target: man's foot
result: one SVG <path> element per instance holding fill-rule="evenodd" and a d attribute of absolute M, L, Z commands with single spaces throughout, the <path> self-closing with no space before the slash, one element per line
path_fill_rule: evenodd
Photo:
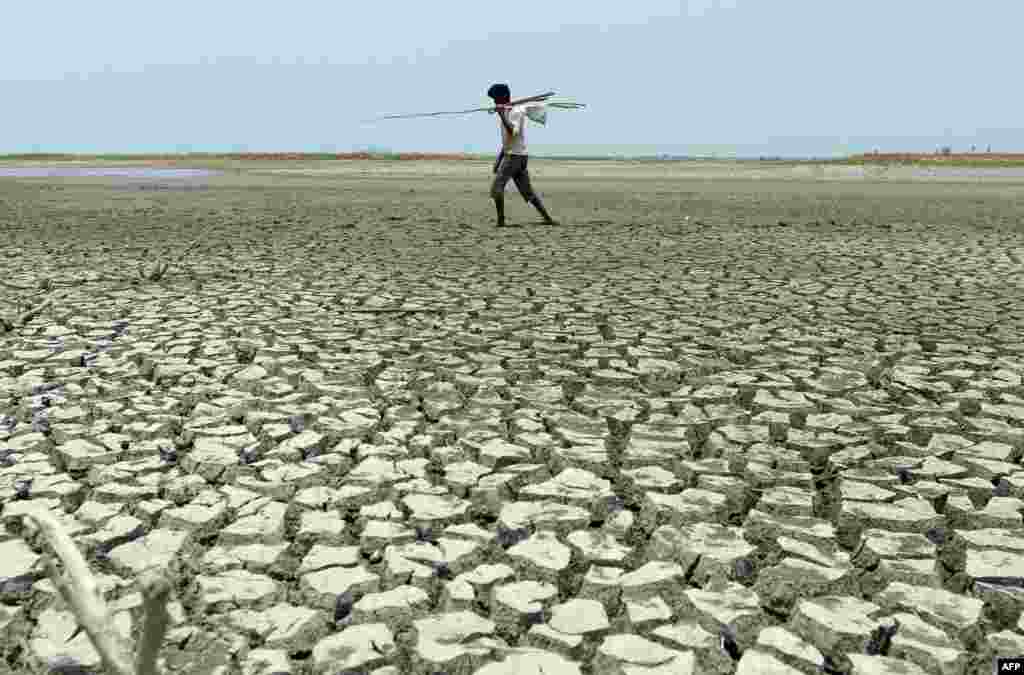
<path fill-rule="evenodd" d="M 544 221 L 543 220 L 543 224 L 551 226 L 556 226 L 561 224 L 560 222 L 550 218 Z"/>

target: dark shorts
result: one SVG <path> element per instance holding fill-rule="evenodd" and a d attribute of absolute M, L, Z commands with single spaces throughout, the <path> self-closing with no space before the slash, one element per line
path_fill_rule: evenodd
<path fill-rule="evenodd" d="M 509 180 L 513 181 L 524 200 L 529 201 L 535 196 L 531 184 L 528 169 L 528 155 L 504 155 L 497 168 L 491 189 L 491 196 L 495 198 L 502 196 Z"/>

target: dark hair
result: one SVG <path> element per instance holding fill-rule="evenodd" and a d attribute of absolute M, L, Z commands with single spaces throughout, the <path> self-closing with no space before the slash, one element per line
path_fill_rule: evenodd
<path fill-rule="evenodd" d="M 506 101 L 510 99 L 510 87 L 506 84 L 498 83 L 500 84 L 495 84 L 490 87 L 487 92 L 487 96 L 498 102 Z"/>

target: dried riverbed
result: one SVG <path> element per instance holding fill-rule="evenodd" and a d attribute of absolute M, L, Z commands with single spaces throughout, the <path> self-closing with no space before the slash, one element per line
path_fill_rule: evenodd
<path fill-rule="evenodd" d="M 715 673 L 989 673 L 993 655 L 1024 655 L 1024 186 L 1013 183 L 787 179 L 670 174 L 622 163 L 596 172 L 593 165 L 537 161 L 533 180 L 563 227 L 538 227 L 521 201 L 509 199 L 510 218 L 526 227 L 495 230 L 486 193 L 490 164 L 346 163 L 275 175 L 235 166 L 216 176 L 153 183 L 119 178 L 0 179 L 0 312 L 13 317 L 49 298 L 53 304 L 0 337 L 0 617 L 4 669 L 40 673 L 57 664 L 97 668 L 98 656 L 37 565 L 39 542 L 22 540 L 22 513 L 49 508 L 69 527 L 128 631 L 138 628 L 138 573 L 157 565 L 176 585 L 164 667 L 172 673 Z M 159 280 L 139 279 L 160 259 L 172 263 Z"/>

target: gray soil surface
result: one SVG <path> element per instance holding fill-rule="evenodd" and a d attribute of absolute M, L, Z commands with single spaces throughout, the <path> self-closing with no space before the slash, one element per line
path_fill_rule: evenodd
<path fill-rule="evenodd" d="M 1020 178 L 831 174 L 809 167 L 773 170 L 539 160 L 530 164 L 535 185 L 562 226 L 547 227 L 511 192 L 506 206 L 514 227 L 496 230 L 487 193 L 490 163 L 366 162 L 222 167 L 219 176 L 139 182 L 118 177 L 0 178 L 0 311 L 8 325 L 0 344 L 0 672 L 99 672 L 98 656 L 39 567 L 40 541 L 22 538 L 22 514 L 41 507 L 58 514 L 86 555 L 126 635 L 139 631 L 138 573 L 160 567 L 176 587 L 162 668 L 169 673 L 573 674 L 990 673 L 993 655 L 1024 655 L 1024 183 Z M 143 279 L 160 259 L 171 264 L 162 279 Z M 46 300 L 53 301 L 22 325 L 16 318 Z"/>

